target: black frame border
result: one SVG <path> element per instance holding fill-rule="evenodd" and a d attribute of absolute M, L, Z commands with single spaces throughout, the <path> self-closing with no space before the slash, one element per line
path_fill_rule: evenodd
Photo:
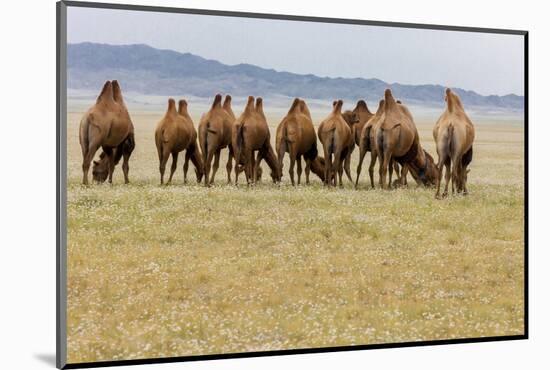
<path fill-rule="evenodd" d="M 60 369 L 72 369 L 198 361 L 317 353 L 412 347 L 519 340 L 529 339 L 529 264 L 528 241 L 529 228 L 528 215 L 528 198 L 529 116 L 529 74 L 528 31 L 524 30 L 485 28 L 381 21 L 275 14 L 183 8 L 90 2 L 62 0 L 56 3 L 56 57 L 56 128 L 57 132 L 56 149 L 56 303 L 56 367 Z M 400 28 L 519 35 L 524 37 L 524 333 L 519 335 L 466 338 L 373 344 L 362 345 L 281 350 L 183 356 L 158 358 L 72 363 L 66 363 L 66 296 L 67 268 L 66 230 L 66 81 L 67 7 L 78 7 L 138 11 L 265 19 L 325 23 L 348 24 Z"/>

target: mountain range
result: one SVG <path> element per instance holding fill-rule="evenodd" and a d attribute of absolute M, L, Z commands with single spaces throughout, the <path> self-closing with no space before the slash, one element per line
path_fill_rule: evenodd
<path fill-rule="evenodd" d="M 161 50 L 143 44 L 123 45 L 112 45 L 84 42 L 86 43 L 69 44 L 67 49 L 68 85 L 69 89 L 99 91 L 105 80 L 118 79 L 125 90 L 147 95 L 162 95 L 210 97 L 220 92 L 240 96 L 282 96 L 332 100 L 337 99 L 353 100 L 366 99 L 373 108 L 383 95 L 384 89 L 391 88 L 395 96 L 407 103 L 427 105 L 441 105 L 444 94 L 445 86 L 429 84 L 421 85 L 410 85 L 386 82 L 375 78 L 337 78 L 321 77 L 311 74 L 299 74 L 268 69 L 249 64 L 227 65 L 214 60 L 209 60 L 190 53 L 181 53 L 170 50 Z M 524 97 L 513 94 L 501 96 L 495 95 L 485 96 L 472 91 L 454 87 L 453 90 L 458 93 L 466 106 L 487 107 L 515 110 L 522 110 L 524 106 Z"/>

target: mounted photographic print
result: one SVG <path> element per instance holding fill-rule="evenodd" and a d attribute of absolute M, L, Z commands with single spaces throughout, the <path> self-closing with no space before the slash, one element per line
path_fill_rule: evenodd
<path fill-rule="evenodd" d="M 378 348 L 527 338 L 527 32 L 339 19 L 60 1 L 58 5 L 58 266 L 57 366 L 67 368 Z"/>

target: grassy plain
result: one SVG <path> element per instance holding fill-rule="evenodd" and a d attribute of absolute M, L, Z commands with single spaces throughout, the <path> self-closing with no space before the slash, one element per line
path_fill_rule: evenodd
<path fill-rule="evenodd" d="M 344 189 L 325 189 L 315 176 L 311 186 L 291 187 L 286 172 L 282 186 L 275 186 L 266 180 L 254 188 L 226 186 L 225 160 L 221 162 L 214 188 L 195 185 L 193 170 L 189 185 L 182 184 L 181 161 L 172 186 L 159 186 L 158 163 L 153 137 L 154 126 L 164 112 L 130 107 L 136 130 L 137 147 L 130 161 L 130 185 L 124 186 L 120 166 L 116 168 L 114 185 L 81 186 L 81 155 L 78 139 L 78 124 L 84 108 L 76 103 L 69 108 L 68 143 L 68 358 L 71 363 L 93 361 L 332 346 L 522 334 L 524 330 L 524 246 L 523 123 L 512 119 L 479 118 L 470 176 L 470 195 L 435 201 L 433 189 L 416 188 L 411 178 L 409 188 L 389 191 L 368 190 L 366 166 L 358 192 L 346 181 Z M 435 155 L 431 129 L 437 117 L 422 117 L 417 121 L 423 145 Z M 273 135 L 282 114 L 267 111 Z M 315 111 L 315 124 L 326 112 Z M 355 176 L 357 149 L 351 164 Z M 192 111 L 196 125 L 201 112 Z"/>

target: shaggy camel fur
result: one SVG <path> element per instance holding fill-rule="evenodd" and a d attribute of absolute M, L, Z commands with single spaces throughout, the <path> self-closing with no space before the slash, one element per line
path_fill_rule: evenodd
<path fill-rule="evenodd" d="M 167 183 L 171 183 L 173 175 L 176 170 L 179 153 L 185 150 L 185 160 L 183 168 L 184 176 L 184 183 L 187 183 L 187 175 L 189 159 L 192 161 L 195 167 L 197 182 L 201 181 L 203 174 L 203 164 L 200 155 L 197 143 L 197 134 L 193 124 L 192 120 L 187 111 L 187 103 L 184 99 L 179 101 L 178 111 L 176 111 L 175 100 L 171 98 L 168 101 L 168 108 L 163 118 L 158 122 L 155 132 L 155 139 L 159 160 L 160 183 L 164 185 L 164 176 L 167 160 L 172 155 L 172 161 L 169 179 Z"/>
<path fill-rule="evenodd" d="M 228 161 L 226 166 L 228 183 L 231 181 L 231 170 L 233 154 L 233 149 L 231 145 L 231 140 L 232 130 L 235 119 L 230 106 L 231 98 L 226 97 L 225 108 L 221 105 L 222 96 L 218 93 L 214 99 L 211 109 L 201 117 L 199 128 L 199 140 L 202 153 L 205 172 L 205 186 L 209 186 L 214 183 L 214 178 L 219 166 L 221 150 L 227 147 L 229 151 L 228 156 Z M 214 159 L 213 168 L 212 161 Z M 210 177 L 211 168 L 212 172 Z"/>
<path fill-rule="evenodd" d="M 353 138 L 351 130 L 349 126 L 344 119 L 341 112 L 343 103 L 341 99 L 333 104 L 333 110 L 326 119 L 322 121 L 318 129 L 318 136 L 323 146 L 324 153 L 325 167 L 324 176 L 326 185 L 332 185 L 336 186 L 336 174 L 338 174 L 339 180 L 339 185 L 342 186 L 342 160 L 346 158 L 347 153 L 350 147 L 350 142 L 353 143 Z"/>
<path fill-rule="evenodd" d="M 122 148 L 122 144 L 133 135 L 133 125 L 127 109 L 122 97 L 122 93 L 118 83 L 115 79 L 114 81 L 106 81 L 95 103 L 85 114 L 80 123 L 79 137 L 83 158 L 82 171 L 83 169 L 83 184 L 88 185 L 88 172 L 96 151 L 101 147 L 104 153 L 103 159 L 96 164 L 98 171 L 107 165 L 107 177 L 112 184 L 112 177 L 115 165 L 115 155 L 114 151 L 120 146 L 118 153 L 124 157 L 123 168 L 125 183 L 129 183 L 128 176 L 129 167 L 128 163 L 131 152 L 133 149 L 133 138 L 131 138 L 132 145 L 127 145 L 126 151 Z M 132 146 L 132 150 L 127 150 Z"/>
<path fill-rule="evenodd" d="M 452 174 L 452 189 L 453 195 L 456 187 L 457 192 L 467 194 L 468 192 L 466 184 L 467 180 L 468 166 L 472 159 L 473 149 L 473 143 L 475 136 L 475 128 L 465 111 L 459 96 L 447 88 L 445 94 L 446 108 L 444 112 L 438 120 L 433 130 L 433 136 L 436 143 L 438 158 L 438 162 L 437 167 L 439 171 L 439 175 L 437 181 L 437 187 L 436 198 L 440 198 L 440 188 L 444 165 L 446 167 L 445 180 L 445 189 L 443 193 L 443 197 L 447 196 L 449 181 Z"/>
<path fill-rule="evenodd" d="M 254 97 L 249 96 L 248 101 L 243 113 L 234 123 L 232 137 L 232 146 L 236 158 L 243 159 L 247 184 L 252 184 L 256 182 L 260 163 L 263 158 L 270 168 L 272 177 L 274 181 L 280 181 L 278 163 L 274 152 L 270 142 L 270 134 L 269 129 L 265 115 L 263 111 L 263 102 L 261 97 L 258 97 L 254 106 Z M 238 185 L 239 164 L 236 160 L 235 167 L 235 184 Z M 259 153 L 255 162 L 254 157 L 256 151 Z"/>
<path fill-rule="evenodd" d="M 412 115 L 405 105 L 397 103 L 392 94 L 388 88 L 385 92 L 384 113 L 376 133 L 376 139 L 377 153 L 381 157 L 380 176 L 380 185 L 382 189 L 387 189 L 386 179 L 386 175 L 392 159 L 394 159 L 403 166 L 406 166 L 417 183 L 425 185 L 435 185 L 438 174 L 437 168 L 432 159 L 421 147 L 417 130 Z"/>
<path fill-rule="evenodd" d="M 290 162 L 289 173 L 292 185 L 295 185 L 294 172 L 294 167 L 297 163 L 298 186 L 300 184 L 302 169 L 301 158 L 303 157 L 306 163 L 305 172 L 306 180 L 306 184 L 309 184 L 309 175 L 311 170 L 319 176 L 324 182 L 324 172 L 318 156 L 317 141 L 315 131 L 309 110 L 306 104 L 302 99 L 295 98 L 290 109 L 277 128 L 276 135 L 276 149 L 278 157 L 279 168 L 282 172 L 278 175 L 282 177 L 283 161 L 285 153 L 289 152 Z"/>

